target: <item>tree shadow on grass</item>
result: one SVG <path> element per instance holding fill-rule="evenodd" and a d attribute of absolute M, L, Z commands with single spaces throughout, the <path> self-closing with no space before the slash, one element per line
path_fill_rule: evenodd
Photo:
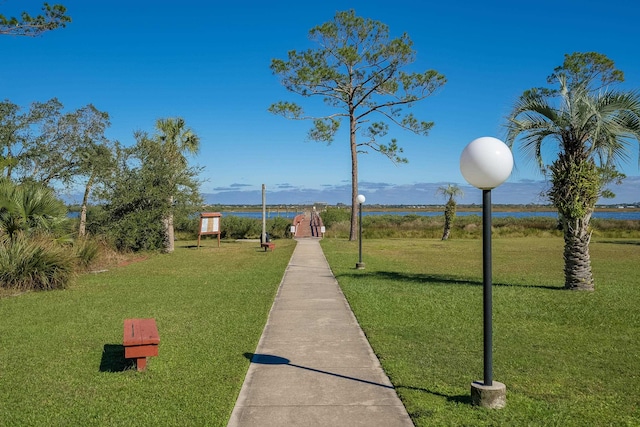
<path fill-rule="evenodd" d="M 100 366 L 99 368 L 100 372 L 121 372 L 135 368 L 135 359 L 126 359 L 125 357 L 124 346 L 120 344 L 105 344 L 103 350 Z"/>
<path fill-rule="evenodd" d="M 204 244 L 206 243 L 201 243 L 199 247 L 197 244 L 188 244 L 176 245 L 176 248 L 193 249 L 204 250 L 213 249 L 217 249 L 221 248 L 218 246 L 217 242 L 213 242 L 215 243 L 211 245 Z"/>
<path fill-rule="evenodd" d="M 600 240 L 596 242 L 593 243 L 619 244 L 617 245 L 633 245 L 640 246 L 640 240 Z"/>
<path fill-rule="evenodd" d="M 341 277 L 364 278 L 373 278 L 393 281 L 433 285 L 447 285 L 470 286 L 483 286 L 482 281 L 463 278 L 448 275 L 432 274 L 416 274 L 386 271 L 379 271 L 370 273 L 347 273 L 336 276 L 337 278 Z M 511 287 L 532 288 L 552 290 L 562 290 L 565 288 L 546 285 L 532 285 L 508 283 L 495 283 L 494 281 L 493 286 L 502 287 Z"/>

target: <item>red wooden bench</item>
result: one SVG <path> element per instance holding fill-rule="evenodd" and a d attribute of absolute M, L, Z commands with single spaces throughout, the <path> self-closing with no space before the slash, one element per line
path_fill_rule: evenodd
<path fill-rule="evenodd" d="M 265 243 L 261 243 L 261 247 L 264 247 L 265 253 L 269 248 L 272 252 L 275 248 L 275 243 L 271 242 L 263 242 Z"/>
<path fill-rule="evenodd" d="M 142 371 L 146 369 L 147 357 L 158 356 L 158 345 L 160 341 L 155 319 L 150 318 L 148 319 L 125 319 L 124 323 L 123 342 L 125 353 L 125 358 L 130 359 L 136 359 L 137 370 Z"/>

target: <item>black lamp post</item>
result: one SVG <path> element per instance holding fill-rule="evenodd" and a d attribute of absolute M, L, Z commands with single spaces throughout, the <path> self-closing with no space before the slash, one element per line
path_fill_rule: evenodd
<path fill-rule="evenodd" d="M 473 382 L 471 386 L 472 404 L 489 408 L 503 408 L 506 404 L 506 388 L 504 384 L 493 381 L 492 362 L 492 289 L 491 216 L 491 190 L 504 182 L 510 176 L 513 166 L 513 156 L 508 146 L 498 139 L 491 137 L 481 137 L 468 144 L 463 151 L 460 160 L 460 168 L 463 176 L 470 184 L 482 190 L 483 198 L 483 325 L 484 347 L 484 375 L 483 382 Z"/>
<path fill-rule="evenodd" d="M 356 264 L 356 269 L 365 269 L 365 264 L 362 259 L 362 206 L 366 199 L 364 195 L 360 194 L 355 198 L 359 205 L 359 239 L 358 237 L 359 243 L 359 260 Z"/>

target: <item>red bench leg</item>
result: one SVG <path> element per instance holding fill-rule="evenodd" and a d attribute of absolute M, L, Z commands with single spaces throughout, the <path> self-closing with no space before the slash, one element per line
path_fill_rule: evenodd
<path fill-rule="evenodd" d="M 146 368 L 147 360 L 148 359 L 145 357 L 135 359 L 136 361 L 136 365 L 137 371 L 144 371 Z"/>

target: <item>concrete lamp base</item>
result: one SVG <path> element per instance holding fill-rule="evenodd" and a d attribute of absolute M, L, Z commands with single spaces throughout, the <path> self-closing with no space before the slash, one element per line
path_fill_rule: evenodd
<path fill-rule="evenodd" d="M 486 386 L 483 382 L 478 381 L 471 383 L 471 399 L 473 405 L 491 409 L 500 409 L 506 407 L 506 386 L 502 383 L 493 381 L 491 386 Z"/>
<path fill-rule="evenodd" d="M 357 262 L 356 265 L 356 269 L 360 270 L 361 269 L 365 269 L 365 263 L 363 262 Z"/>

